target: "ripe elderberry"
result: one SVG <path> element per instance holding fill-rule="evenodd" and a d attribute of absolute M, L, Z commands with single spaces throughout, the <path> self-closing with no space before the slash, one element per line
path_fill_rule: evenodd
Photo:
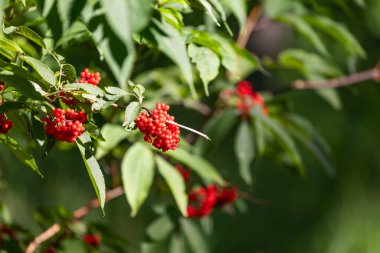
<path fill-rule="evenodd" d="M 85 112 L 75 112 L 74 110 L 70 109 L 63 110 L 63 109 L 58 108 L 53 110 L 53 116 L 48 116 L 42 120 L 46 123 L 45 130 L 46 134 L 53 136 L 62 141 L 70 142 L 70 143 L 75 141 L 77 137 L 81 135 L 85 130 L 83 123 L 87 120 Z"/>
<path fill-rule="evenodd" d="M 94 247 L 98 247 L 100 245 L 101 241 L 101 237 L 99 235 L 95 234 L 85 234 L 83 237 L 83 239 L 85 243 Z"/>
<path fill-rule="evenodd" d="M 7 134 L 8 132 L 14 125 L 5 115 L 6 114 L 0 114 L 0 134 Z"/>
<path fill-rule="evenodd" d="M 201 187 L 191 192 L 188 196 L 189 200 L 189 204 L 187 210 L 188 216 L 191 218 L 195 218 L 204 217 L 208 215 L 213 211 L 214 207 L 221 207 L 227 204 L 231 203 L 236 200 L 238 196 L 238 192 L 236 188 L 232 187 L 226 187 L 218 189 L 216 185 L 210 185 L 207 187 Z"/>
<path fill-rule="evenodd" d="M 80 73 L 81 77 L 81 80 L 80 78 L 79 83 L 88 83 L 93 85 L 96 86 L 98 85 L 101 79 L 100 74 L 99 72 L 92 73 L 86 68 L 85 70 Z"/>
<path fill-rule="evenodd" d="M 145 134 L 144 140 L 147 142 L 152 143 L 153 146 L 165 152 L 169 150 L 175 150 L 179 145 L 180 140 L 179 137 L 180 132 L 179 127 L 166 122 L 170 121 L 174 121 L 174 117 L 167 113 L 170 107 L 163 103 L 157 103 L 155 108 L 150 115 L 146 112 L 142 112 L 135 120 L 136 125 L 143 134 Z"/>
<path fill-rule="evenodd" d="M 238 95 L 238 99 L 236 103 L 236 108 L 240 111 L 243 116 L 247 116 L 250 109 L 255 106 L 261 106 L 264 114 L 267 115 L 269 111 L 265 104 L 264 98 L 258 92 L 254 92 L 253 90 L 250 82 L 242 80 L 238 82 L 236 89 L 236 94 Z"/>
<path fill-rule="evenodd" d="M 1 92 L 4 88 L 4 85 L 0 84 L 0 90 Z"/>

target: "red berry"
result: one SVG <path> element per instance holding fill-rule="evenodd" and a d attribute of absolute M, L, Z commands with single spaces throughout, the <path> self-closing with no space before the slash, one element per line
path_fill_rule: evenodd
<path fill-rule="evenodd" d="M 220 192 L 218 193 L 217 198 L 215 205 L 218 206 L 223 206 L 230 203 L 235 201 L 236 200 L 238 196 L 238 192 L 236 188 L 232 187 L 224 187 L 226 188 L 222 188 Z"/>
<path fill-rule="evenodd" d="M 101 238 L 100 235 L 94 234 L 86 234 L 83 236 L 83 240 L 86 241 L 84 242 L 92 246 L 97 247 L 99 246 L 101 242 Z"/>
<path fill-rule="evenodd" d="M 77 112 L 70 109 L 63 110 L 59 108 L 52 110 L 54 116 L 47 116 L 42 120 L 46 123 L 45 130 L 45 134 L 53 136 L 62 141 L 70 142 L 74 142 L 78 136 L 80 136 L 85 130 L 83 124 L 86 120 L 86 115 L 83 111 Z"/>
<path fill-rule="evenodd" d="M 136 125 L 143 134 L 145 134 L 144 140 L 147 142 L 152 143 L 152 145 L 158 149 L 161 149 L 164 153 L 168 150 L 175 150 L 179 145 L 180 140 L 179 137 L 180 132 L 179 127 L 166 122 L 169 121 L 174 121 L 174 117 L 169 115 L 167 112 L 170 108 L 169 106 L 163 103 L 157 103 L 155 108 L 149 116 L 146 112 L 142 112 L 135 120 Z"/>
<path fill-rule="evenodd" d="M 5 115 L 6 114 L 0 114 L 0 134 L 7 134 L 8 132 L 14 125 Z"/>
<path fill-rule="evenodd" d="M 1 92 L 4 88 L 4 85 L 1 85 L 0 83 L 0 90 Z"/>

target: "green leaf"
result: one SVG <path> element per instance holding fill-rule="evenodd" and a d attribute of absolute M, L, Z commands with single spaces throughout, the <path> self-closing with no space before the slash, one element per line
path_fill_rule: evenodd
<path fill-rule="evenodd" d="M 5 144 L 8 149 L 14 154 L 16 158 L 26 166 L 30 168 L 37 173 L 42 177 L 44 177 L 43 176 L 39 170 L 37 165 L 33 156 L 25 151 L 17 142 L 17 141 L 10 137 L 2 134 L 0 134 L 0 142 Z"/>
<path fill-rule="evenodd" d="M 106 92 L 110 94 L 111 95 L 106 94 L 105 96 L 108 100 L 115 101 L 116 101 L 122 97 L 128 95 L 130 95 L 130 93 L 128 93 L 122 89 L 117 87 L 110 86 L 106 86 L 108 87 L 105 87 Z"/>
<path fill-rule="evenodd" d="M 0 53 L 8 59 L 13 61 L 16 56 L 18 53 L 22 53 L 23 51 L 16 43 L 4 37 L 0 37 Z"/>
<path fill-rule="evenodd" d="M 26 103 L 20 102 L 14 101 L 16 102 L 11 101 L 7 101 L 7 102 L 2 103 L 0 107 L 0 113 L 5 113 L 10 111 L 23 109 L 28 108 L 28 105 Z"/>
<path fill-rule="evenodd" d="M 263 155 L 265 151 L 266 142 L 265 139 L 265 130 L 262 123 L 258 120 L 253 120 L 254 130 L 254 134 L 256 142 L 257 150 L 259 155 Z"/>
<path fill-rule="evenodd" d="M 327 17 L 317 15 L 315 16 L 306 16 L 305 18 L 307 22 L 308 22 L 313 26 L 323 31 L 329 35 L 333 38 L 345 48 L 347 52 L 354 56 L 359 56 L 365 59 L 366 54 L 358 41 L 353 35 L 346 27 L 339 23 Z"/>
<path fill-rule="evenodd" d="M 124 156 L 121 166 L 122 175 L 122 179 L 126 196 L 129 204 L 130 204 L 132 212 L 131 211 L 131 216 L 135 216 L 147 197 L 150 189 L 153 182 L 154 174 L 154 158 L 151 150 L 144 144 L 137 142 L 130 148 L 128 150 Z"/>
<path fill-rule="evenodd" d="M 11 26 L 5 28 L 4 23 L 3 25 L 3 29 L 4 33 L 9 34 L 16 33 L 21 35 L 27 38 L 44 48 L 46 48 L 46 46 L 43 40 L 36 32 L 29 28 L 25 26 L 17 26 L 19 27 Z"/>
<path fill-rule="evenodd" d="M 304 75 L 307 79 L 314 80 L 322 80 L 326 78 L 334 77 L 338 76 L 342 74 L 340 70 L 337 67 L 330 63 L 320 56 L 316 54 L 307 52 L 303 50 L 299 49 L 288 49 L 280 53 L 279 59 L 279 63 L 284 67 L 297 70 Z"/>
<path fill-rule="evenodd" d="M 40 61 L 34 58 L 27 56 L 24 55 L 19 57 L 26 62 L 28 64 L 36 71 L 39 76 L 43 78 L 46 82 L 53 86 L 56 84 L 56 79 L 53 71 L 46 65 Z"/>
<path fill-rule="evenodd" d="M 105 140 L 100 142 L 99 143 L 95 157 L 98 159 L 102 158 L 105 155 L 112 150 L 124 139 L 130 134 L 124 130 L 124 128 L 119 125 L 115 124 L 106 124 L 102 127 L 101 132 L 101 134 Z"/>
<path fill-rule="evenodd" d="M 76 78 L 76 71 L 75 67 L 70 64 L 63 64 L 62 68 L 63 74 L 66 80 L 68 80 L 70 82 L 75 82 Z"/>
<path fill-rule="evenodd" d="M 180 173 L 169 163 L 160 157 L 156 155 L 156 161 L 158 168 L 159 173 L 163 176 L 171 191 L 177 204 L 177 205 L 183 216 L 187 216 L 188 197 L 186 191 L 186 186 L 184 181 Z"/>
<path fill-rule="evenodd" d="M 246 2 L 243 0 L 232 0 L 234 1 L 228 0 L 222 0 L 221 2 L 227 7 L 229 8 L 239 22 L 240 31 L 242 31 L 244 29 L 246 20 L 247 18 L 246 12 L 247 6 Z"/>
<path fill-rule="evenodd" d="M 306 21 L 302 16 L 298 16 L 293 14 L 289 14 L 287 15 L 283 15 L 278 17 L 277 20 L 288 24 L 294 28 L 309 40 L 318 51 L 322 54 L 326 56 L 330 55 L 329 54 L 325 46 L 320 38 L 317 33 L 310 24 L 306 22 Z"/>
<path fill-rule="evenodd" d="M 0 71 L 0 81 L 1 81 L 12 84 L 13 87 L 19 92 L 27 97 L 31 98 L 32 99 L 42 99 L 42 97 L 40 93 L 36 91 L 36 90 L 30 81 L 29 81 L 25 78 L 24 77 L 15 75 L 15 73 L 8 71 Z"/>
<path fill-rule="evenodd" d="M 150 224 L 149 225 L 146 230 L 147 235 L 153 240 L 156 241 L 164 241 L 168 238 L 175 228 L 175 225 L 168 215 L 163 215 L 155 220 Z"/>
<path fill-rule="evenodd" d="M 165 21 L 170 24 L 176 29 L 180 32 L 182 32 L 182 29 L 184 25 L 183 20 L 182 14 L 176 9 L 172 8 L 159 8 L 158 10 Z"/>
<path fill-rule="evenodd" d="M 340 110 L 342 107 L 342 103 L 338 94 L 337 90 L 333 89 L 318 89 L 314 91 L 320 96 L 336 110 Z"/>
<path fill-rule="evenodd" d="M 262 111 L 254 109 L 250 111 L 252 115 L 256 120 L 258 120 L 262 123 L 264 127 L 268 128 L 272 133 L 278 142 L 287 153 L 294 164 L 301 174 L 302 176 L 304 173 L 304 168 L 301 157 L 300 156 L 296 146 L 292 138 L 283 129 L 277 122 L 266 116 L 262 115 Z"/>
<path fill-rule="evenodd" d="M 192 250 L 192 252 L 201 253 L 208 253 L 210 252 L 208 248 L 206 239 L 199 227 L 192 221 L 187 219 L 181 218 L 179 221 L 181 229 L 189 245 Z"/>
<path fill-rule="evenodd" d="M 181 234 L 173 234 L 171 237 L 169 247 L 169 253 L 185 253 L 186 251 L 185 244 L 182 236 L 179 235 Z"/>
<path fill-rule="evenodd" d="M 214 13 L 214 9 L 212 5 L 206 0 L 197 0 L 197 2 L 198 2 L 203 6 L 207 13 L 218 26 L 220 26 L 220 24 L 218 20 L 217 15 L 218 14 Z"/>
<path fill-rule="evenodd" d="M 90 94 L 102 97 L 105 95 L 104 91 L 98 87 L 90 84 L 80 83 L 71 83 L 73 84 L 68 84 L 64 86 L 63 85 L 63 90 L 65 91 L 82 90 Z"/>
<path fill-rule="evenodd" d="M 193 63 L 195 63 L 197 68 L 200 73 L 200 76 L 204 85 L 205 92 L 207 96 L 209 95 L 208 86 L 209 82 L 213 80 L 217 77 L 220 64 L 220 61 L 217 55 L 211 50 L 205 47 L 198 47 L 191 43 L 188 47 L 188 52 L 189 56 L 192 60 Z"/>
<path fill-rule="evenodd" d="M 247 184 L 252 184 L 252 178 L 251 171 L 250 167 L 251 163 L 255 156 L 254 141 L 251 128 L 247 121 L 242 121 L 238 129 L 234 144 L 234 148 L 236 156 L 238 159 L 240 171 L 240 175 Z"/>
<path fill-rule="evenodd" d="M 101 208 L 104 214 L 104 208 L 106 197 L 106 188 L 103 174 L 99 165 L 91 150 L 92 146 L 92 141 L 89 134 L 85 131 L 82 135 L 77 138 L 77 145 L 82 157 L 86 167 L 93 186 L 95 190 Z"/>
<path fill-rule="evenodd" d="M 175 151 L 167 152 L 165 154 L 182 163 L 192 169 L 201 176 L 204 180 L 217 183 L 221 185 L 225 183 L 224 179 L 222 178 L 216 168 L 207 161 L 199 156 L 193 155 L 183 149 L 179 148 L 178 147 Z"/>
<path fill-rule="evenodd" d="M 139 114 L 141 112 L 141 108 L 142 108 L 140 103 L 133 101 L 135 102 L 131 102 L 127 107 L 125 111 L 125 121 L 124 119 L 123 127 L 129 126 L 136 118 Z"/>
<path fill-rule="evenodd" d="M 190 88 L 193 97 L 197 97 L 193 81 L 192 70 L 190 60 L 187 54 L 185 42 L 185 38 L 174 28 L 167 24 L 162 24 L 156 21 L 155 20 L 155 24 L 164 32 L 165 32 L 166 36 L 163 35 L 158 31 L 152 28 L 151 31 L 154 37 L 158 44 L 158 48 L 179 67 L 184 77 Z M 172 46 L 175 45 L 175 47 Z"/>

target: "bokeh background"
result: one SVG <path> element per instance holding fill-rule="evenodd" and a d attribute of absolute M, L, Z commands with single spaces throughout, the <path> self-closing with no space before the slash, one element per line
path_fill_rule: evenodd
<path fill-rule="evenodd" d="M 267 157 L 257 158 L 252 166 L 255 178 L 255 186 L 251 189 L 256 199 L 248 202 L 244 212 L 234 213 L 216 212 L 213 222 L 213 233 L 207 236 L 212 252 L 225 253 L 235 252 L 264 253 L 321 253 L 375 253 L 380 251 L 380 119 L 379 115 L 380 101 L 380 86 L 372 80 L 347 87 L 339 88 L 338 92 L 342 102 L 342 108 L 337 111 L 312 91 L 296 91 L 278 95 L 274 100 L 285 101 L 290 109 L 310 119 L 331 146 L 331 158 L 337 170 L 335 177 L 330 177 L 325 174 L 318 163 L 306 152 L 302 151 L 308 172 L 302 177 Z M 48 157 L 38 160 L 45 178 L 42 179 L 23 167 L 4 147 L 0 146 L 0 201 L 7 206 L 14 221 L 36 233 L 40 231 L 37 221 L 36 210 L 41 209 L 64 207 L 68 210 L 74 210 L 94 197 L 94 192 L 78 151 L 64 146 L 56 147 Z M 367 54 L 366 59 L 357 62 L 357 71 L 369 69 L 376 65 L 380 58 L 380 0 L 368 0 L 363 8 L 355 6 L 347 9 L 342 8 L 338 1 L 322 8 L 348 27 L 361 43 Z M 129 209 L 123 196 L 105 205 L 106 216 L 102 217 L 101 210 L 94 210 L 85 218 L 86 222 L 107 226 L 111 235 L 128 239 L 127 248 L 132 252 L 139 252 L 139 246 L 145 237 L 144 226 L 152 220 L 152 213 L 145 208 L 133 219 L 129 217 Z M 270 56 L 275 59 L 277 53 L 288 47 L 303 46 L 305 41 L 289 27 L 269 22 L 267 26 L 253 32 L 247 47 L 261 57 Z M 273 70 L 272 75 L 254 74 L 248 78 L 262 90 L 271 90 L 290 83 L 295 78 L 299 78 L 296 74 L 280 70 Z M 210 160 L 222 171 L 237 169 L 237 160 L 231 152 L 234 136 L 232 135 L 224 140 L 218 151 L 209 155 Z M 189 125 L 197 125 L 194 119 L 202 120 L 202 116 L 190 117 L 182 114 L 176 115 L 179 121 Z M 74 63 L 86 57 L 87 52 L 73 49 L 68 60 Z M 333 54 L 334 60 L 346 73 L 350 70 L 345 58 Z M 314 1 L 304 1 L 311 5 L 319 5 Z"/>

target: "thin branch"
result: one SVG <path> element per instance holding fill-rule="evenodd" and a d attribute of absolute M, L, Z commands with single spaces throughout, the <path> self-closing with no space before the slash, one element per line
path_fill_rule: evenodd
<path fill-rule="evenodd" d="M 43 243 L 51 238 L 59 232 L 63 227 L 58 223 L 56 223 L 40 234 L 36 237 L 34 239 L 28 246 L 25 253 L 34 253 L 37 248 Z M 84 217 L 93 209 L 99 208 L 100 206 L 99 202 L 97 198 L 95 198 L 85 205 L 81 207 L 74 211 L 72 221 L 78 221 Z M 108 191 L 107 190 L 106 198 L 105 202 L 108 202 L 120 196 L 124 193 L 122 186 L 120 186 Z"/>
<path fill-rule="evenodd" d="M 336 88 L 356 84 L 365 81 L 369 80 L 373 80 L 380 83 L 380 61 L 374 68 L 364 71 L 345 76 L 340 77 L 327 80 L 319 81 L 295 80 L 290 87 L 286 87 L 281 89 L 271 91 L 274 94 L 279 94 L 296 90 L 314 90 L 321 89 Z"/>
<path fill-rule="evenodd" d="M 239 36 L 237 40 L 237 45 L 242 48 L 245 48 L 252 33 L 255 28 L 256 24 L 262 13 L 262 9 L 260 5 L 257 5 L 253 7 L 247 18 L 246 23 L 244 30 Z"/>
<path fill-rule="evenodd" d="M 198 131 L 193 129 L 180 124 L 173 121 L 166 121 L 166 123 L 174 125 L 187 130 L 199 135 L 200 136 L 206 139 L 207 140 L 211 140 L 208 136 Z"/>

